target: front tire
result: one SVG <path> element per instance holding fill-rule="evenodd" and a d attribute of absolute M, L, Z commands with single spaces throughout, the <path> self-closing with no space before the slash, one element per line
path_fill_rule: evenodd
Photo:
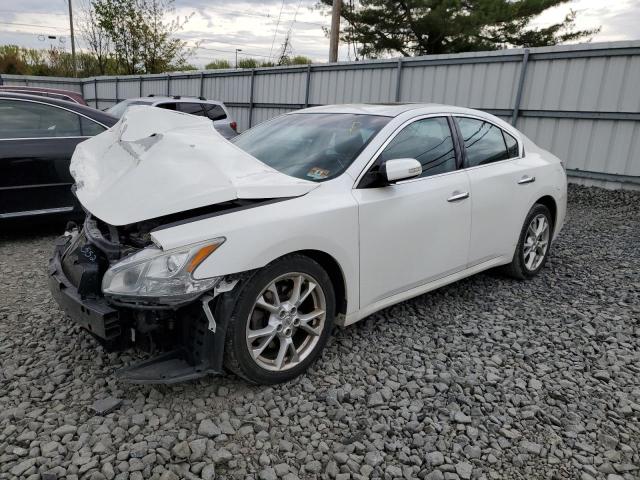
<path fill-rule="evenodd" d="M 317 262 L 303 255 L 293 254 L 277 260 L 258 271 L 245 281 L 232 312 L 225 344 L 225 367 L 249 381 L 260 384 L 274 384 L 291 380 L 305 371 L 320 355 L 333 328 L 335 312 L 335 295 L 331 281 L 327 273 Z"/>
<path fill-rule="evenodd" d="M 528 213 L 521 231 L 512 262 L 504 267 L 504 272 L 508 275 L 521 280 L 533 278 L 544 266 L 547 260 L 549 253 L 553 231 L 553 226 L 551 213 L 545 205 L 539 204 L 535 204 Z"/>

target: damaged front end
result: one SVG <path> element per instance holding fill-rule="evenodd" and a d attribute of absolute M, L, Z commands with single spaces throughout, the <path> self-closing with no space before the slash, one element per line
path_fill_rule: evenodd
<path fill-rule="evenodd" d="M 79 144 L 72 157 L 70 171 L 76 182 L 76 195 L 88 215 L 82 228 L 70 228 L 57 242 L 49 268 L 50 289 L 58 302 L 74 320 L 93 334 L 108 348 L 142 347 L 151 352 L 165 352 L 161 356 L 120 372 L 121 378 L 137 383 L 173 383 L 221 371 L 228 312 L 234 301 L 236 277 L 202 277 L 195 274 L 201 262 L 214 260 L 225 241 L 224 233 L 216 230 L 199 232 L 193 242 L 184 237 L 177 248 L 165 249 L 153 242 L 154 231 L 261 206 L 306 194 L 318 186 L 313 182 L 288 176 L 268 166 L 220 136 L 208 119 L 150 107 L 131 107 L 112 128 Z"/>
<path fill-rule="evenodd" d="M 191 275 L 200 263 L 215 251 L 225 240 L 221 238 L 179 249 L 164 251 L 153 244 L 149 231 L 158 226 L 158 222 L 144 222 L 118 227 L 112 226 L 88 215 L 81 229 L 71 223 L 65 234 L 57 240 L 54 253 L 49 264 L 49 282 L 51 293 L 72 319 L 95 336 L 106 349 L 115 350 L 136 347 L 159 356 L 117 372 L 121 379 L 135 383 L 173 383 L 221 372 L 226 322 L 225 308 L 230 308 L 232 301 L 223 302 L 219 294 L 232 291 L 238 279 L 217 277 L 197 280 Z"/>

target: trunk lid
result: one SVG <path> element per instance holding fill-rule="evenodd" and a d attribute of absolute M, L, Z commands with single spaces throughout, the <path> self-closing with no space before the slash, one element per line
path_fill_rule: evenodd
<path fill-rule="evenodd" d="M 120 226 L 237 199 L 285 198 L 303 195 L 316 188 L 319 184 L 285 175 L 266 165 L 228 141 L 219 134 L 208 119 L 148 106 L 134 106 L 129 109 L 118 123 L 105 132 L 83 142 L 77 146 L 71 161 L 70 171 L 76 182 L 76 195 L 83 206 L 96 217 L 112 225 Z"/>

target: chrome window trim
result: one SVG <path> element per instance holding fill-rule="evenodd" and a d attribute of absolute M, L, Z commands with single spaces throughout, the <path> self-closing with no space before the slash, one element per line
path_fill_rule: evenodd
<path fill-rule="evenodd" d="M 68 96 L 69 95 L 54 92 L 38 91 L 21 89 L 17 88 L 17 89 L 12 88 L 7 90 L 0 90 L 9 93 L 19 93 L 31 95 L 40 96 L 47 98 L 51 98 L 58 99 L 81 105 L 81 103 L 72 97 Z M 80 94 L 80 92 L 77 93 Z"/>
<path fill-rule="evenodd" d="M 27 137 L 5 138 L 0 138 L 0 141 L 14 141 L 35 140 L 42 140 L 65 139 L 84 139 L 93 138 L 90 136 L 62 136 L 58 137 Z"/>
<path fill-rule="evenodd" d="M 0 219 L 5 218 L 15 218 L 27 216 L 44 215 L 56 213 L 65 213 L 70 212 L 74 210 L 74 206 L 67 206 L 63 207 L 58 207 L 54 208 L 33 210 L 25 211 L 17 211 L 4 213 L 0 213 Z"/>
<path fill-rule="evenodd" d="M 422 114 L 407 120 L 396 128 L 383 143 L 374 154 L 371 159 L 357 177 L 352 189 L 357 189 L 360 182 L 364 176 L 375 163 L 380 155 L 393 139 L 407 126 L 414 122 L 429 118 L 446 118 L 451 117 L 450 113 L 443 112 L 437 113 Z M 411 182 L 419 181 L 430 178 L 457 172 L 465 169 L 456 169 L 456 170 L 435 175 L 413 178 L 394 183 L 393 185 L 399 185 Z M 455 134 L 449 126 L 452 140 Z"/>
<path fill-rule="evenodd" d="M 17 98 L 4 97 L 0 97 L 0 101 L 12 101 L 36 103 L 50 107 L 56 108 L 67 111 L 71 113 L 85 118 L 105 128 L 107 131 L 110 127 L 84 114 L 65 107 L 31 99 Z M 1 137 L 0 140 L 26 140 L 41 139 L 45 138 L 49 139 L 58 138 L 58 139 L 65 138 L 69 139 L 72 138 L 91 138 L 91 136 L 85 136 L 79 135 L 81 136 L 47 137 L 19 137 L 3 139 Z"/>

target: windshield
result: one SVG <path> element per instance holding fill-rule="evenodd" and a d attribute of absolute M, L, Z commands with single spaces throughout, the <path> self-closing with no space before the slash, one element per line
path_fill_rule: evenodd
<path fill-rule="evenodd" d="M 122 116 L 129 107 L 135 105 L 150 105 L 150 103 L 146 101 L 135 101 L 125 100 L 113 106 L 106 110 L 106 114 L 107 113 L 117 118 L 121 118 Z"/>
<path fill-rule="evenodd" d="M 383 116 L 346 114 L 301 113 L 282 116 L 254 127 L 232 140 L 237 146 L 271 167 L 290 176 L 318 182 L 333 178 L 343 173 L 380 129 L 391 119 Z"/>

